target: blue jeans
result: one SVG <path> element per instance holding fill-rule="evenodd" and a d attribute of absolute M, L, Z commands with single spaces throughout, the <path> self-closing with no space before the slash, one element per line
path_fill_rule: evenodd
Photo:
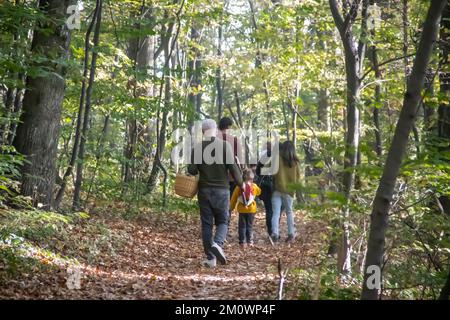
<path fill-rule="evenodd" d="M 239 235 L 239 242 L 240 244 L 244 244 L 245 242 L 249 243 L 249 244 L 253 242 L 253 226 L 255 215 L 256 214 L 248 213 L 239 213 L 238 231 Z"/>
<path fill-rule="evenodd" d="M 279 230 L 279 226 L 281 211 L 282 206 L 286 213 L 287 217 L 288 235 L 291 236 L 295 236 L 296 231 L 294 223 L 293 208 L 293 198 L 291 195 L 277 191 L 275 191 L 272 196 L 272 207 L 273 211 L 272 220 L 272 236 L 279 237 L 280 233 Z"/>
<path fill-rule="evenodd" d="M 210 251 L 211 246 L 214 242 L 222 247 L 228 231 L 228 220 L 230 200 L 230 194 L 228 189 L 224 188 L 214 188 L 200 188 L 198 192 L 198 201 L 200 210 L 202 234 L 202 238 L 204 251 L 208 259 L 213 259 L 214 255 Z M 215 234 L 213 237 L 213 229 L 214 225 L 216 226 Z"/>

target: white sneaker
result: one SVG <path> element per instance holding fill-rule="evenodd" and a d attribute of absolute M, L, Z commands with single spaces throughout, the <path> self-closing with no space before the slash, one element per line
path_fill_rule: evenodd
<path fill-rule="evenodd" d="M 203 261 L 203 266 L 210 268 L 215 268 L 217 263 L 216 260 L 216 258 L 212 258 L 214 259 L 208 260 L 208 259 Z"/>
<path fill-rule="evenodd" d="M 210 250 L 212 252 L 222 265 L 225 265 L 227 262 L 225 254 L 223 250 L 217 243 L 213 243 Z"/>

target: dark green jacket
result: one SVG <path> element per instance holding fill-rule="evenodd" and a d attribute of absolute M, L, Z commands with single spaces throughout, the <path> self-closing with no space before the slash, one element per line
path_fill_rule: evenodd
<path fill-rule="evenodd" d="M 234 158 L 232 149 L 229 143 L 220 139 L 213 138 L 209 141 L 202 141 L 201 146 L 197 144 L 192 153 L 191 160 L 191 164 L 188 165 L 188 172 L 193 175 L 199 174 L 199 188 L 213 187 L 224 188 L 229 188 L 230 186 L 228 176 L 229 171 L 238 185 L 242 185 L 243 181 L 242 178 L 242 174 Z M 208 148 L 207 153 L 210 154 L 209 150 L 214 150 L 211 154 L 215 157 L 215 150 L 221 150 L 218 156 L 226 154 L 228 161 L 225 161 L 225 156 L 221 157 L 222 159 L 221 163 L 218 163 L 211 161 L 210 164 L 205 163 L 205 159 L 201 158 L 197 154 L 197 159 L 199 163 L 195 163 L 195 150 L 196 148 L 198 153 L 201 149 L 201 155 L 204 155 L 205 148 Z"/>

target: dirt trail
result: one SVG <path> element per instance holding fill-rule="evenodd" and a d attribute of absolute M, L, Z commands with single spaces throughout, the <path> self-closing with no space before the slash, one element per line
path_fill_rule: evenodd
<path fill-rule="evenodd" d="M 93 263 L 86 254 L 81 253 L 74 257 L 81 263 L 78 267 L 81 271 L 81 288 L 77 290 L 69 290 L 66 285 L 68 264 L 47 259 L 46 263 L 54 266 L 44 273 L 27 274 L 3 284 L 0 289 L 0 298 L 97 299 L 273 299 L 276 295 L 278 281 L 277 258 L 281 258 L 284 266 L 291 269 L 309 266 L 314 262 L 314 244 L 319 233 L 317 227 L 304 222 L 300 214 L 295 217 L 299 236 L 293 244 L 288 245 L 283 241 L 274 248 L 266 237 L 264 215 L 260 213 L 255 221 L 255 247 L 243 249 L 237 244 L 237 218 L 233 217 L 229 240 L 224 247 L 229 263 L 214 269 L 205 268 L 200 264 L 204 258 L 201 246 L 199 218 L 195 216 L 185 220 L 183 216 L 171 214 L 158 217 L 154 215 L 130 222 L 119 219 L 101 221 L 114 233 L 120 235 L 120 245 L 112 243 L 110 252 L 100 252 Z M 81 240 L 91 236 L 85 226 L 78 226 L 72 233 Z M 289 277 L 286 284 L 288 291 L 288 298 L 294 298 L 293 293 L 289 291 L 290 282 Z M 286 231 L 284 216 L 280 230 Z M 68 255 L 62 247 L 61 254 Z"/>

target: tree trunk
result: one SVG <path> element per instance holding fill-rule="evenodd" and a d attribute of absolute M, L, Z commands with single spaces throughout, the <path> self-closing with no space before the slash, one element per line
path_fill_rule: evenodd
<path fill-rule="evenodd" d="M 171 70 L 169 64 L 170 57 L 169 50 L 169 45 L 170 37 L 169 35 L 167 41 L 164 45 L 164 52 L 166 64 L 164 75 L 164 102 L 162 115 L 161 126 L 157 125 L 158 138 L 156 151 L 155 158 L 148 183 L 149 192 L 152 192 L 158 184 L 158 178 L 161 169 L 163 171 L 165 181 L 167 178 L 167 173 L 162 163 L 162 157 L 165 147 L 166 141 L 166 137 L 167 123 L 168 115 L 172 98 L 171 85 Z M 166 184 L 164 184 L 164 195 L 166 191 Z M 160 111 L 158 111 L 158 124 L 159 120 Z M 164 202 L 166 197 L 164 196 Z"/>
<path fill-rule="evenodd" d="M 446 70 L 440 73 L 440 91 L 442 96 L 446 97 L 439 107 L 438 112 L 438 134 L 440 138 L 450 139 L 450 107 L 449 103 L 450 93 L 450 73 L 448 70 L 450 50 L 450 4 L 446 5 L 441 23 L 441 33 L 440 38 L 442 46 L 441 53 L 443 60 L 443 65 Z"/>
<path fill-rule="evenodd" d="M 152 94 L 151 87 L 143 89 L 138 88 L 139 79 L 138 78 L 147 76 L 148 68 L 153 65 L 154 57 L 153 41 L 152 36 L 146 36 L 144 37 L 137 37 L 130 39 L 127 51 L 127 55 L 133 62 L 135 75 L 133 81 L 130 81 L 130 88 L 133 92 L 133 98 L 136 99 L 142 96 L 148 96 Z M 125 122 L 126 132 L 126 140 L 124 149 L 123 180 L 125 184 L 132 182 L 134 180 L 137 173 L 136 162 L 136 156 L 135 158 L 138 140 L 138 132 L 141 125 L 138 120 L 137 111 L 135 107 L 134 111 L 134 115 L 127 118 Z M 145 5 L 145 1 L 142 1 L 142 4 L 139 17 L 144 21 L 137 22 L 134 26 L 137 30 L 141 29 L 141 25 L 146 20 L 152 20 L 152 10 Z M 138 19 L 138 17 L 133 18 Z"/>
<path fill-rule="evenodd" d="M 161 35 L 161 43 L 164 53 L 164 82 L 160 87 L 160 96 L 159 103 L 161 101 L 164 85 L 164 100 L 161 124 L 160 123 L 160 107 L 158 107 L 157 126 L 157 143 L 155 159 L 153 165 L 147 184 L 148 192 L 152 192 L 158 184 L 159 171 L 162 170 L 164 175 L 163 194 L 163 206 L 166 205 L 167 192 L 166 185 L 168 174 L 162 162 L 162 158 L 166 143 L 168 115 L 171 108 L 172 97 L 170 61 L 174 47 L 177 42 L 181 26 L 179 22 L 179 18 L 184 6 L 184 1 L 182 1 L 179 9 L 176 15 L 178 23 L 177 30 L 172 40 L 172 35 L 175 23 L 171 21 L 167 27 L 163 27 Z M 165 15 L 167 18 L 167 13 Z"/>
<path fill-rule="evenodd" d="M 294 108 L 290 108 L 293 110 L 292 113 L 292 140 L 295 148 L 297 151 L 297 120 L 298 116 L 296 110 L 295 112 Z"/>
<path fill-rule="evenodd" d="M 7 140 L 8 145 L 12 145 L 13 143 L 15 138 L 19 120 L 23 105 L 23 101 L 25 90 L 23 89 L 18 89 L 16 93 L 14 102 L 13 119 L 11 125 L 9 129 L 8 138 L 8 142 Z M 26 80 L 26 76 L 22 74 L 19 77 L 21 83 L 24 84 Z"/>
<path fill-rule="evenodd" d="M 202 64 L 200 50 L 198 49 L 200 38 L 200 32 L 198 26 L 193 26 L 191 29 L 191 33 L 190 40 L 192 44 L 191 53 L 191 58 L 188 63 L 189 75 L 190 91 L 188 100 L 190 107 L 194 110 L 197 115 L 201 113 L 202 104 L 201 73 Z"/>
<path fill-rule="evenodd" d="M 375 143 L 375 152 L 379 160 L 381 157 L 383 152 L 382 145 L 381 131 L 380 122 L 380 110 L 382 106 L 382 87 L 381 83 L 382 79 L 382 74 L 379 66 L 378 55 L 378 51 L 376 46 L 374 42 L 370 49 L 370 58 L 373 68 L 375 75 L 376 82 L 374 99 L 373 112 L 373 116 Z M 371 31 L 371 36 L 375 39 L 375 27 Z M 374 5 L 375 1 L 371 0 L 370 4 Z"/>
<path fill-rule="evenodd" d="M 235 89 L 234 94 L 236 106 L 237 118 L 238 122 L 237 124 L 242 130 L 244 127 L 243 125 L 242 114 L 240 100 L 239 96 L 237 91 Z"/>
<path fill-rule="evenodd" d="M 83 120 L 83 116 L 84 106 L 86 94 L 86 81 L 88 76 L 89 68 L 90 42 L 90 36 L 94 27 L 97 18 L 98 12 L 98 7 L 96 6 L 93 17 L 87 30 L 85 40 L 85 46 L 84 50 L 85 54 L 84 59 L 84 67 L 79 105 L 73 147 L 71 156 L 69 164 L 66 170 L 62 179 L 61 185 L 54 202 L 54 207 L 58 209 L 63 198 L 67 185 L 67 181 L 70 176 L 72 176 L 73 171 L 77 158 L 81 135 L 81 131 Z"/>
<path fill-rule="evenodd" d="M 11 145 L 10 138 L 13 126 L 17 124 L 18 119 L 14 119 L 16 102 L 18 99 L 19 95 L 22 90 L 18 88 L 18 83 L 23 82 L 22 77 L 20 73 L 9 71 L 7 77 L 14 81 L 9 85 L 6 94 L 4 101 L 4 105 L 5 109 L 4 114 L 0 114 L 3 118 L 3 122 L 0 126 L 0 146 L 5 145 Z M 20 32 L 16 30 L 13 35 L 13 49 L 11 53 L 9 59 L 14 60 L 20 58 L 19 44 L 20 40 Z M 15 7 L 20 6 L 20 0 L 15 0 L 14 3 Z"/>
<path fill-rule="evenodd" d="M 45 208 L 50 208 L 52 204 L 56 170 L 55 162 L 60 131 L 60 118 L 65 89 L 65 75 L 66 71 L 64 66 L 53 61 L 67 58 L 70 40 L 70 33 L 64 25 L 67 7 L 74 2 L 70 0 L 39 0 L 39 11 L 48 18 L 46 29 L 40 28 L 35 30 L 31 51 L 31 55 L 44 55 L 50 60 L 36 66 L 40 66 L 50 68 L 51 72 L 44 77 L 27 77 L 27 89 L 25 93 L 23 105 L 24 106 L 14 143 L 16 150 L 27 158 L 28 162 L 21 167 L 21 193 L 25 196 L 32 196 L 35 205 L 42 203 Z"/>
<path fill-rule="evenodd" d="M 449 271 L 446 282 L 440 293 L 438 300 L 449 300 L 450 298 L 450 269 Z"/>
<path fill-rule="evenodd" d="M 375 286 L 369 286 L 368 280 L 371 275 L 367 268 L 375 266 L 381 270 L 383 263 L 385 237 L 388 225 L 388 216 L 397 178 L 408 143 L 409 136 L 415 121 L 417 112 L 421 98 L 421 94 L 424 84 L 426 71 L 438 32 L 441 15 L 447 0 L 432 0 L 424 25 L 412 72 L 409 80 L 399 120 L 397 124 L 394 136 L 387 158 L 384 169 L 374 201 L 371 216 L 371 221 L 366 258 L 363 287 L 361 299 L 379 299 L 380 293 L 379 289 Z"/>
<path fill-rule="evenodd" d="M 448 70 L 450 50 L 450 3 L 448 3 L 443 13 L 441 24 L 440 42 L 441 44 L 441 54 L 443 61 L 443 66 L 446 66 L 447 70 L 440 72 L 440 91 L 443 97 L 446 97 L 438 108 L 438 128 L 437 132 L 439 138 L 445 141 L 444 146 L 440 148 L 440 154 L 444 155 L 446 151 L 450 150 L 450 106 L 449 102 L 450 96 L 450 73 Z M 450 213 L 450 194 L 440 196 L 440 201 L 446 213 Z M 444 157 L 444 161 L 448 161 L 448 157 Z"/>
<path fill-rule="evenodd" d="M 359 5 L 359 1 L 354 1 L 348 11 L 345 21 L 342 17 L 336 0 L 329 0 L 331 11 L 337 28 L 340 34 L 344 49 L 345 57 L 347 88 L 346 125 L 346 133 L 343 180 L 342 189 L 347 201 L 342 210 L 343 225 L 341 246 L 338 252 L 338 267 L 340 272 L 346 274 L 351 272 L 351 262 L 350 257 L 351 251 L 349 229 L 349 205 L 351 194 L 355 184 L 355 167 L 356 169 L 360 134 L 359 126 L 360 118 L 359 107 L 361 84 L 360 80 L 362 65 L 364 59 L 366 46 L 365 41 L 365 34 L 367 30 L 367 14 L 368 0 L 363 0 L 362 13 L 361 39 L 357 45 L 353 40 L 352 27 L 357 15 Z"/>
<path fill-rule="evenodd" d="M 273 114 L 271 106 L 269 84 L 267 80 L 263 78 L 262 84 L 263 82 L 263 89 L 266 100 L 266 111 L 267 137 L 271 136 L 270 129 L 272 128 L 273 118 Z M 262 66 L 263 58 L 260 49 L 259 42 L 255 39 L 257 47 L 256 49 L 255 66 L 256 69 L 263 69 L 263 64 Z M 254 31 L 257 32 L 258 30 L 258 25 L 256 19 L 256 14 L 253 1 L 252 0 L 248 0 L 249 5 L 251 14 L 251 21 Z"/>
<path fill-rule="evenodd" d="M 85 152 L 86 143 L 90 124 L 91 104 L 92 94 L 96 73 L 98 53 L 98 48 L 100 40 L 100 34 L 102 15 L 103 0 L 97 0 L 97 14 L 93 41 L 94 49 L 90 69 L 88 86 L 86 92 L 86 102 L 84 110 L 84 115 L 83 126 L 81 134 L 79 150 L 74 194 L 73 199 L 73 210 L 77 210 L 81 209 L 81 189 L 83 181 L 83 176 Z"/>
<path fill-rule="evenodd" d="M 8 89 L 6 93 L 6 97 L 4 105 L 4 114 L 0 113 L 3 119 L 4 124 L 3 122 L 0 126 L 0 146 L 7 144 L 10 124 L 12 123 L 12 119 L 11 119 L 14 108 L 14 102 L 16 98 L 17 91 L 16 87 L 11 85 Z M 17 74 L 15 74 L 14 77 L 17 81 Z"/>
<path fill-rule="evenodd" d="M 405 83 L 405 87 L 407 86 L 409 74 L 409 60 L 407 55 L 408 53 L 408 48 L 409 44 L 408 37 L 408 28 L 409 24 L 408 17 L 408 0 L 403 0 L 402 18 L 403 36 L 403 47 L 404 65 Z M 417 159 L 420 155 L 420 137 L 418 129 L 414 123 L 412 129 L 414 144 L 416 149 L 416 153 Z M 426 113 L 426 108 L 424 105 L 424 113 Z"/>
<path fill-rule="evenodd" d="M 104 121 L 102 132 L 98 141 L 96 151 L 95 153 L 96 163 L 89 186 L 88 192 L 86 198 L 86 202 L 88 202 L 90 198 L 92 190 L 92 187 L 94 184 L 97 173 L 100 166 L 100 162 L 103 154 L 104 149 L 104 145 L 109 133 L 110 123 L 110 116 L 111 115 L 107 114 Z"/>
<path fill-rule="evenodd" d="M 330 109 L 329 100 L 329 90 L 327 89 L 321 89 L 320 88 L 318 98 L 319 96 L 317 113 L 318 121 L 318 127 L 320 131 L 331 132 L 331 126 Z"/>
<path fill-rule="evenodd" d="M 222 118 L 223 112 L 223 94 L 222 75 L 222 71 L 220 66 L 219 66 L 216 71 L 216 79 L 217 101 L 217 110 L 218 118 L 217 116 L 218 121 Z M 221 59 L 223 55 L 222 52 L 223 29 L 222 24 L 221 23 L 218 28 L 218 35 L 217 54 L 221 64 Z"/>
<path fill-rule="evenodd" d="M 290 140 L 290 125 L 288 116 L 288 112 L 286 104 L 286 103 L 283 99 L 282 104 L 282 109 L 284 121 L 285 122 L 286 138 L 288 140 Z"/>

